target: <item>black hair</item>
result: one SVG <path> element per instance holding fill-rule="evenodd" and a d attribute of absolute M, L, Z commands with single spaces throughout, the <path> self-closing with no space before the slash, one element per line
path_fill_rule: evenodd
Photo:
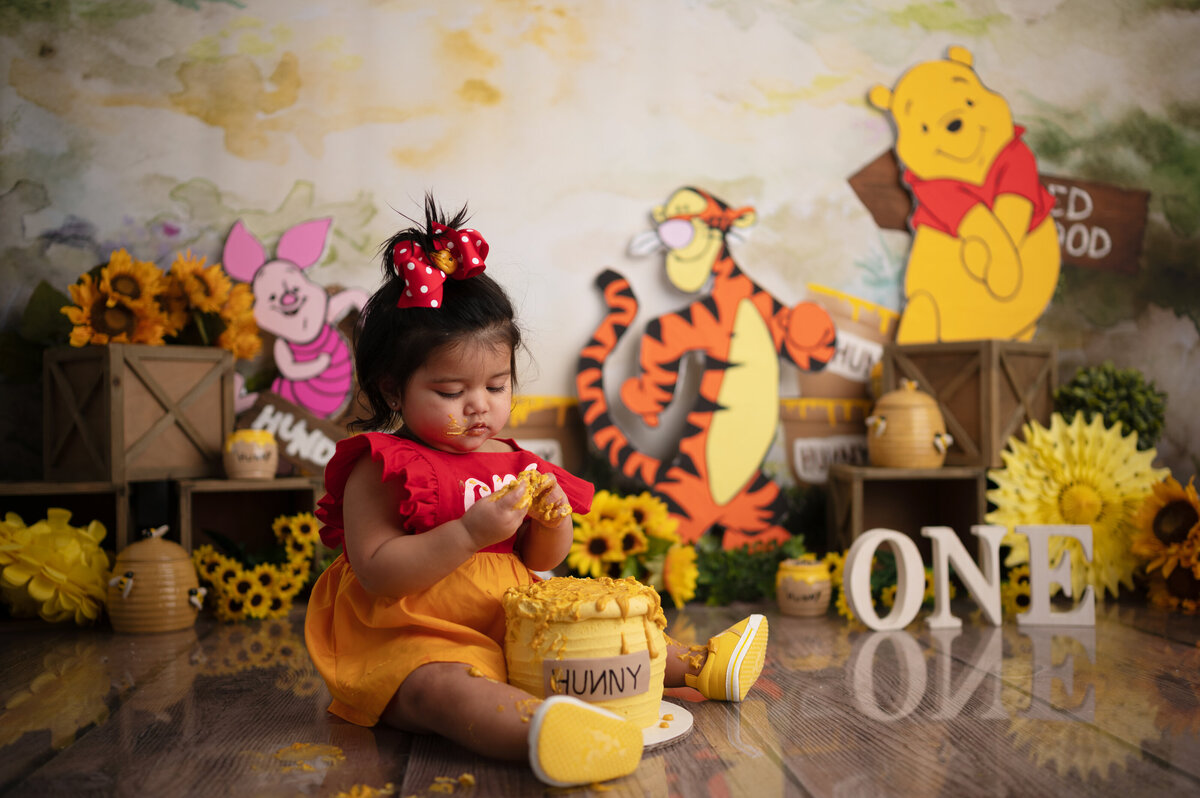
<path fill-rule="evenodd" d="M 396 273 L 393 253 L 398 242 L 415 242 L 428 252 L 433 252 L 432 229 L 435 223 L 459 230 L 468 219 L 466 206 L 448 219 L 431 195 L 425 195 L 425 223 L 399 231 L 380 247 L 384 282 L 363 308 L 355 333 L 355 368 L 363 405 L 371 415 L 357 418 L 348 425 L 353 429 L 390 430 L 400 425 L 402 410 L 392 409 L 385 394 L 385 382 L 402 393 L 412 376 L 434 353 L 447 346 L 457 346 L 471 343 L 508 345 L 512 353 L 511 363 L 513 386 L 516 382 L 516 352 L 521 345 L 522 337 L 511 302 L 503 288 L 485 273 L 464 279 L 446 279 L 443 284 L 443 299 L 438 308 L 396 307 L 406 282 Z"/>

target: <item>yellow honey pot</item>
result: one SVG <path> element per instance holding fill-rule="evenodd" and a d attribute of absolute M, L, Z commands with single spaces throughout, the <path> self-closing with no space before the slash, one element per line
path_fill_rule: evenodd
<path fill-rule="evenodd" d="M 776 594 L 780 609 L 784 614 L 803 617 L 813 617 L 825 614 L 830 603 L 832 588 L 828 567 L 812 558 L 786 559 L 780 564 L 776 578 Z"/>

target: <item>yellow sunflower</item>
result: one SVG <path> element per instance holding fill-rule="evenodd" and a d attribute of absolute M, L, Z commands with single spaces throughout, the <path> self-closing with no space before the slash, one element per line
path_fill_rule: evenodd
<path fill-rule="evenodd" d="M 217 341 L 217 346 L 230 352 L 235 359 L 244 360 L 254 359 L 262 350 L 262 341 L 257 325 L 252 318 L 231 321 L 219 335 Z"/>
<path fill-rule="evenodd" d="M 292 535 L 300 539 L 306 540 L 314 544 L 320 540 L 319 531 L 320 527 L 320 523 L 313 513 L 301 513 L 292 517 Z"/>
<path fill-rule="evenodd" d="M 645 533 L 636 524 L 628 523 L 619 528 L 622 552 L 625 558 L 646 552 L 648 548 L 648 541 Z"/>
<path fill-rule="evenodd" d="M 99 291 L 109 296 L 108 304 L 113 305 L 119 300 L 131 308 L 144 307 L 157 311 L 156 297 L 166 290 L 167 282 L 164 274 L 156 265 L 150 262 L 134 260 L 124 248 L 111 253 L 109 262 L 100 272 Z"/>
<path fill-rule="evenodd" d="M 1195 544 L 1189 545 L 1189 541 L 1200 540 L 1200 501 L 1192 478 L 1185 489 L 1175 478 L 1171 476 L 1153 486 L 1151 494 L 1146 497 L 1135 516 L 1135 523 L 1140 530 L 1132 543 L 1132 553 L 1150 561 L 1145 565 L 1148 573 L 1159 570 L 1164 578 L 1169 578 L 1178 565 L 1190 568 L 1196 565 Z"/>
<path fill-rule="evenodd" d="M 594 495 L 590 511 L 584 516 L 578 517 L 585 518 L 590 522 L 598 523 L 603 521 L 618 522 L 631 517 L 631 509 L 630 502 L 625 498 L 605 490 L 600 490 Z"/>
<path fill-rule="evenodd" d="M 626 507 L 636 524 L 647 536 L 667 540 L 674 543 L 681 542 L 677 532 L 678 520 L 670 516 L 665 502 L 647 491 L 638 495 L 626 497 Z"/>
<path fill-rule="evenodd" d="M 282 515 L 277 517 L 272 524 L 272 531 L 276 540 L 282 543 L 296 536 L 293 526 L 295 516 Z"/>
<path fill-rule="evenodd" d="M 242 577 L 244 573 L 243 569 L 239 563 L 227 557 L 216 573 L 216 578 L 213 585 L 226 588 L 232 585 Z"/>
<path fill-rule="evenodd" d="M 173 272 L 167 275 L 166 283 L 162 292 L 157 297 L 158 303 L 163 312 L 165 319 L 165 336 L 172 337 L 178 335 L 191 319 L 189 302 L 182 280 Z"/>
<path fill-rule="evenodd" d="M 676 608 L 680 609 L 695 596 L 698 578 L 697 554 L 693 545 L 674 544 L 666 552 L 663 569 L 664 588 L 672 600 Z"/>
<path fill-rule="evenodd" d="M 266 618 L 270 607 L 270 591 L 256 580 L 251 583 L 248 591 L 243 597 L 246 616 L 253 618 Z"/>
<path fill-rule="evenodd" d="M 1030 574 L 1028 565 L 1022 565 L 1011 569 L 1008 574 L 1008 578 L 1001 585 L 1001 595 L 1002 617 L 1011 618 L 1028 611 L 1030 604 Z"/>
<path fill-rule="evenodd" d="M 230 298 L 232 290 L 232 282 L 219 263 L 206 267 L 206 257 L 193 256 L 189 249 L 186 253 L 179 253 L 172 265 L 171 272 L 176 274 L 192 307 L 202 312 L 218 313 Z"/>
<path fill-rule="evenodd" d="M 244 597 L 231 593 L 224 593 L 219 598 L 216 604 L 216 612 L 218 619 L 224 622 L 229 622 L 241 620 L 246 617 Z"/>
<path fill-rule="evenodd" d="M 156 304 L 130 306 L 119 297 L 100 290 L 90 274 L 84 274 L 79 282 L 67 287 L 74 305 L 65 306 L 60 310 L 74 324 L 69 340 L 71 346 L 80 347 L 90 344 L 103 345 L 113 342 L 163 345 L 166 319 Z"/>
<path fill-rule="evenodd" d="M 278 569 L 272 565 L 263 563 L 257 566 L 249 572 L 249 576 L 268 591 L 272 591 L 280 578 Z"/>
<path fill-rule="evenodd" d="M 597 578 L 603 574 L 605 568 L 609 563 L 622 561 L 623 557 L 620 537 L 609 523 L 587 523 L 576 527 L 573 542 L 567 558 L 568 566 L 582 576 Z"/>
<path fill-rule="evenodd" d="M 988 476 L 998 487 L 986 495 L 998 508 L 986 516 L 987 522 L 1009 527 L 1003 542 L 1011 548 L 1005 564 L 1013 566 L 1030 562 L 1028 538 L 1013 532 L 1016 525 L 1082 524 L 1092 527 L 1093 557 L 1088 563 L 1077 540 L 1056 536 L 1050 540 L 1050 564 L 1056 567 L 1065 554 L 1072 558 L 1072 595 L 1079 598 L 1086 583 L 1094 586 L 1098 598 L 1117 594 L 1121 585 L 1133 589 L 1132 575 L 1139 563 L 1130 549 L 1135 530 L 1132 515 L 1155 484 L 1167 475 L 1167 470 L 1151 467 L 1157 450 L 1138 451 L 1136 432 L 1122 436 L 1120 424 L 1106 430 L 1098 413 L 1089 425 L 1078 413 L 1069 424 L 1056 412 L 1048 429 L 1035 422 L 1023 426 L 1024 440 L 1011 439 L 1002 456 L 1006 467 L 989 471 Z"/>
<path fill-rule="evenodd" d="M 228 298 L 219 315 L 228 322 L 235 322 L 247 318 L 253 321 L 253 309 L 255 298 L 250 284 L 241 282 L 233 284 Z"/>

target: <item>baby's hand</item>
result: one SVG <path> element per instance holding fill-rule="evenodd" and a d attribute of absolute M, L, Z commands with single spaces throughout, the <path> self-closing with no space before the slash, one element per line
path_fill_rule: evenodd
<path fill-rule="evenodd" d="M 553 474 L 544 475 L 536 487 L 529 513 L 531 517 L 547 526 L 556 526 L 562 519 L 571 515 L 572 509 L 569 501 Z"/>
<path fill-rule="evenodd" d="M 504 493 L 497 493 L 476 502 L 465 512 L 461 519 L 472 539 L 477 550 L 505 540 L 513 535 L 525 518 L 526 510 L 521 506 L 521 493 L 508 492 Z"/>

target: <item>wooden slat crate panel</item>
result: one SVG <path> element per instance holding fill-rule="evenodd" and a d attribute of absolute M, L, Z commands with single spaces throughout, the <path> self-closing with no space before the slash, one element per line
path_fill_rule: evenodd
<path fill-rule="evenodd" d="M 234 423 L 233 392 L 233 360 L 230 354 L 214 347 L 155 346 L 112 344 L 76 349 L 63 347 L 47 350 L 44 362 L 44 478 L 56 481 L 96 480 L 116 483 L 152 479 L 189 478 L 221 474 L 221 448 Z"/>
<path fill-rule="evenodd" d="M 1019 436 L 1023 425 L 1033 420 L 1048 426 L 1053 407 L 1053 392 L 1057 385 L 1057 353 L 1054 345 L 997 340 L 980 340 L 945 343 L 911 345 L 889 344 L 884 351 L 883 390 L 895 390 L 903 379 L 915 380 L 919 388 L 936 398 L 954 442 L 947 452 L 946 465 L 1002 467 L 1001 455 L 1010 437 Z"/>

